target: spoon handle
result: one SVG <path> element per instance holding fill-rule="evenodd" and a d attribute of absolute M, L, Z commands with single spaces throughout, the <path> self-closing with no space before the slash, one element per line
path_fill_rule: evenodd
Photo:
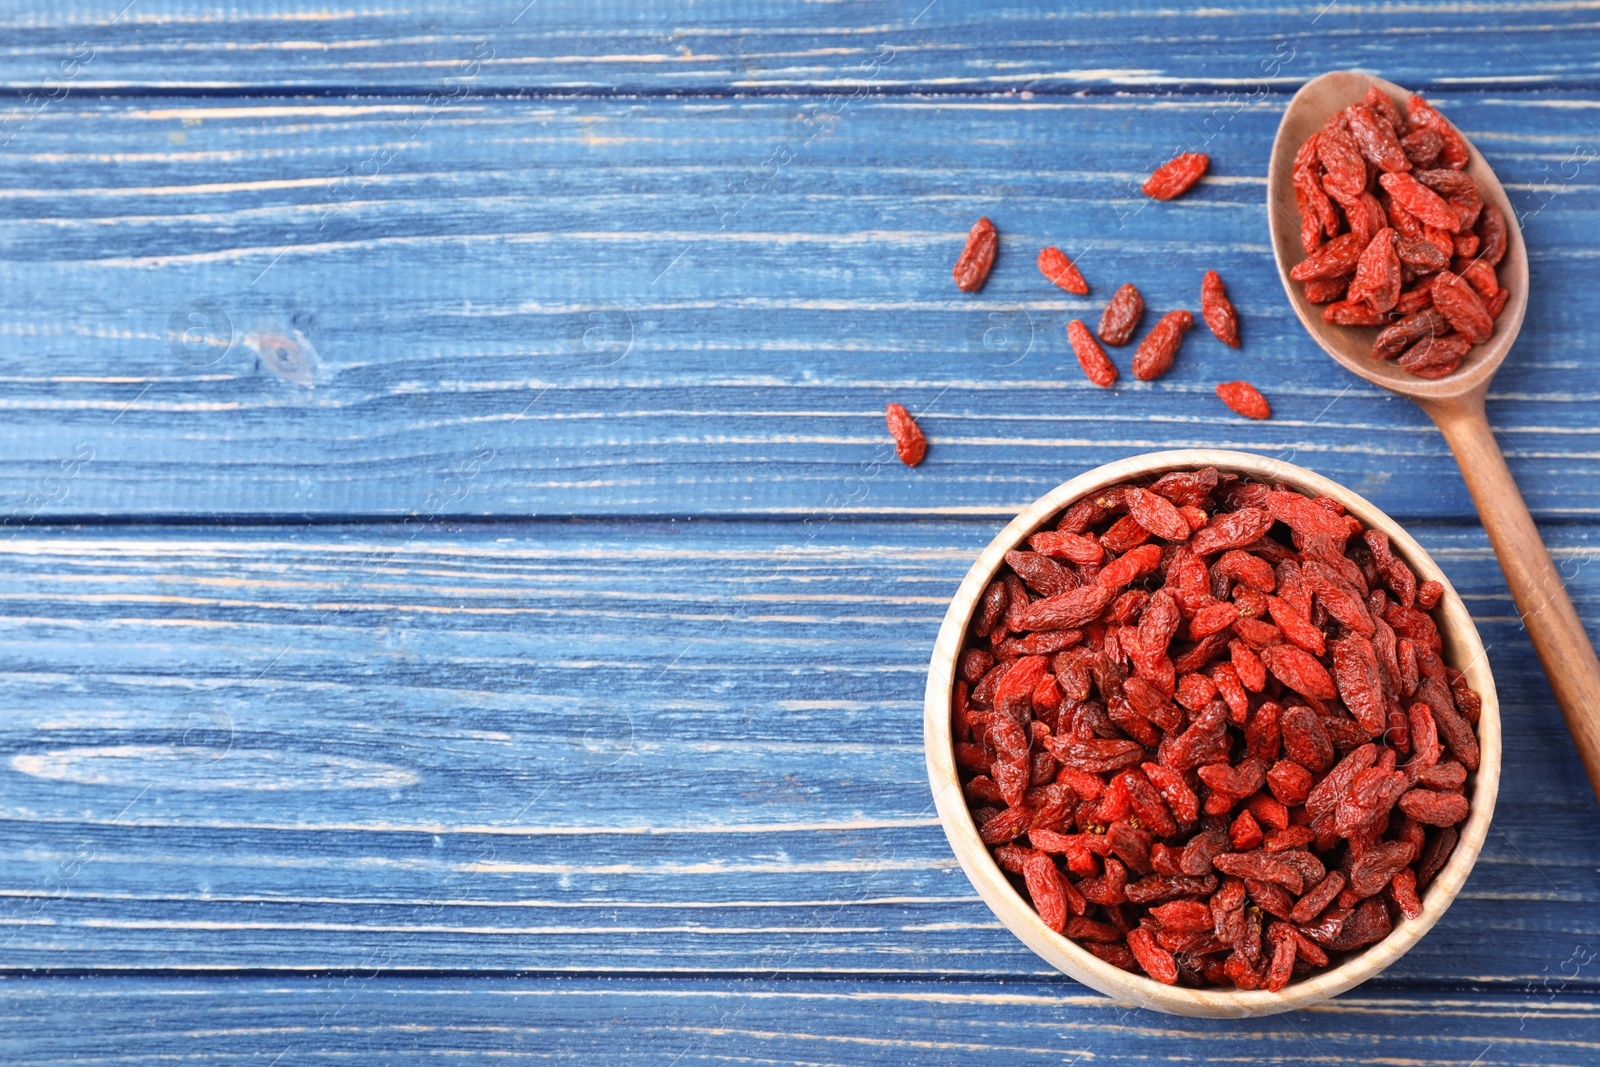
<path fill-rule="evenodd" d="M 1600 798 L 1600 662 L 1497 444 L 1484 411 L 1481 395 L 1447 404 L 1425 405 L 1455 455 L 1525 626 L 1537 652 L 1596 795 Z"/>

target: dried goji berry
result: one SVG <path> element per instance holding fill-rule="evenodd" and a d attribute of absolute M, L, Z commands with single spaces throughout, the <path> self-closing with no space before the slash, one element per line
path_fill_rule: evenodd
<path fill-rule="evenodd" d="M 1394 126 L 1378 117 L 1372 109 L 1363 104 L 1348 107 L 1345 112 L 1351 134 L 1364 158 L 1385 171 L 1406 171 L 1411 169 L 1411 165 L 1398 138 Z"/>
<path fill-rule="evenodd" d="M 1433 826 L 1453 826 L 1466 818 L 1470 807 L 1465 797 L 1457 793 L 1439 792 L 1418 788 L 1406 793 L 1399 798 L 1401 810 L 1418 822 Z"/>
<path fill-rule="evenodd" d="M 1163 316 L 1140 343 L 1132 363 L 1133 374 L 1137 379 L 1147 381 L 1161 376 L 1170 369 L 1183 337 L 1193 323 L 1193 315 L 1185 310 L 1176 310 Z"/>
<path fill-rule="evenodd" d="M 1278 645 L 1260 651 L 1260 656 L 1268 671 L 1288 688 L 1314 699 L 1333 700 L 1339 695 L 1326 666 L 1305 651 L 1292 645 Z"/>
<path fill-rule="evenodd" d="M 1415 604 L 1424 611 L 1431 611 L 1437 604 L 1442 597 L 1444 590 L 1443 584 L 1435 580 L 1428 580 L 1417 586 Z"/>
<path fill-rule="evenodd" d="M 1045 853 L 1036 853 L 1024 863 L 1024 874 L 1030 897 L 1041 918 L 1051 929 L 1061 933 L 1064 929 L 1067 917 L 1067 906 L 1062 877 L 1053 860 Z"/>
<path fill-rule="evenodd" d="M 1455 370 L 1472 347 L 1472 343 L 1460 334 L 1452 333 L 1425 337 L 1401 355 L 1397 365 L 1413 374 L 1426 378 L 1439 378 Z"/>
<path fill-rule="evenodd" d="M 1408 919 L 1414 919 L 1421 915 L 1423 908 L 1416 890 L 1416 872 L 1409 867 L 1396 872 L 1391 881 L 1389 887 L 1392 898 L 1403 915 Z"/>
<path fill-rule="evenodd" d="M 1442 142 L 1438 163 L 1449 168 L 1460 169 L 1468 162 L 1469 153 L 1464 142 L 1447 120 L 1422 97 L 1414 94 L 1408 98 L 1406 108 L 1408 119 L 1414 127 L 1424 127 L 1432 130 L 1440 135 Z"/>
<path fill-rule="evenodd" d="M 1376 651 L 1370 639 L 1357 632 L 1332 642 L 1333 674 L 1340 697 L 1369 737 L 1375 737 L 1384 730 L 1387 720 L 1387 708 Z"/>
<path fill-rule="evenodd" d="M 1461 278 L 1469 284 L 1482 300 L 1487 301 L 1493 299 L 1500 289 L 1494 269 L 1482 260 L 1471 260 L 1461 265 L 1459 272 Z"/>
<path fill-rule="evenodd" d="M 1209 156 L 1202 153 L 1183 153 L 1159 167 L 1143 184 L 1142 190 L 1146 195 L 1159 200 L 1168 200 L 1177 197 L 1194 185 L 1207 170 L 1209 165 Z"/>
<path fill-rule="evenodd" d="M 1037 267 L 1046 279 L 1066 291 L 1078 295 L 1086 295 L 1089 291 L 1089 287 L 1077 268 L 1059 248 L 1051 246 L 1041 250 L 1037 258 Z"/>
<path fill-rule="evenodd" d="M 1402 173 L 1384 173 L 1379 178 L 1379 183 L 1389 195 L 1422 223 L 1455 233 L 1461 228 L 1460 216 L 1445 199 L 1410 175 Z"/>
<path fill-rule="evenodd" d="M 981 289 L 990 271 L 996 255 L 998 239 L 995 227 L 987 217 L 981 217 L 970 229 L 963 249 L 953 269 L 953 275 L 958 288 L 966 292 L 975 292 Z"/>
<path fill-rule="evenodd" d="M 1478 225 L 1478 233 L 1480 240 L 1479 257 L 1492 267 L 1498 265 L 1505 253 L 1507 246 L 1507 228 L 1503 213 L 1494 204 L 1485 204 Z"/>
<path fill-rule="evenodd" d="M 898 458 L 906 465 L 914 467 L 922 461 L 926 453 L 926 438 L 907 410 L 902 405 L 891 403 L 886 405 L 887 424 L 890 435 L 896 442 Z"/>
<path fill-rule="evenodd" d="M 1186 541 L 1192 531 L 1174 504 L 1163 497 L 1139 487 L 1129 487 L 1124 496 L 1131 517 L 1153 535 L 1174 542 Z"/>
<path fill-rule="evenodd" d="M 1227 407 L 1242 416 L 1254 419 L 1268 419 L 1271 415 L 1270 406 L 1264 396 L 1250 383 L 1243 381 L 1218 383 L 1215 390 L 1217 395 Z"/>
<path fill-rule="evenodd" d="M 1325 171 L 1323 186 L 1331 196 L 1342 204 L 1353 202 L 1365 191 L 1367 183 L 1367 166 L 1355 137 L 1344 126 L 1330 123 L 1320 134 L 1318 157 Z"/>
<path fill-rule="evenodd" d="M 1477 344 L 1489 338 L 1493 331 L 1494 320 L 1485 307 L 1478 293 L 1464 280 L 1453 272 L 1445 271 L 1439 273 L 1431 288 L 1433 305 L 1469 344 Z"/>
<path fill-rule="evenodd" d="M 1425 127 L 1411 131 L 1401 138 L 1401 144 L 1409 162 L 1415 167 L 1424 167 L 1432 165 L 1438 158 L 1443 148 L 1443 139 L 1437 131 Z"/>
<path fill-rule="evenodd" d="M 1202 317 L 1213 334 L 1226 345 L 1233 348 L 1240 348 L 1239 322 L 1237 313 L 1227 295 L 1225 286 L 1217 271 L 1208 270 L 1203 277 L 1201 291 Z"/>
<path fill-rule="evenodd" d="M 1121 346 L 1129 342 L 1143 314 L 1144 306 L 1142 296 L 1135 286 L 1130 283 L 1121 286 L 1114 294 L 1103 313 L 1096 332 L 1102 342 L 1113 346 Z"/>
<path fill-rule="evenodd" d="M 1154 545 L 1142 545 L 1127 552 L 1102 568 L 1097 577 L 1098 584 L 1106 590 L 1116 590 L 1153 571 L 1161 563 L 1162 549 Z"/>
<path fill-rule="evenodd" d="M 1204 528 L 1193 535 L 1189 542 L 1189 550 L 1197 556 L 1205 556 L 1216 552 L 1242 548 L 1254 543 L 1272 527 L 1273 517 L 1263 509 L 1252 507 L 1243 507 L 1231 512 L 1217 514 Z"/>
<path fill-rule="evenodd" d="M 1396 316 L 1388 311 L 1380 311 L 1365 301 L 1346 299 L 1329 304 L 1323 310 L 1322 317 L 1326 322 L 1343 326 L 1384 326 L 1393 322 Z"/>
<path fill-rule="evenodd" d="M 1115 366 L 1082 321 L 1073 319 L 1067 325 L 1068 338 L 1075 355 L 1086 377 L 1095 385 L 1108 388 L 1116 382 L 1118 374 Z"/>
<path fill-rule="evenodd" d="M 1349 888 L 1359 898 L 1371 897 L 1381 891 L 1399 870 L 1407 866 L 1416 858 L 1416 850 L 1410 843 L 1399 841 L 1386 841 L 1375 845 L 1360 856 L 1351 866 L 1349 877 Z"/>
<path fill-rule="evenodd" d="M 1471 227 L 1475 225 L 1483 206 L 1482 199 L 1472 178 L 1459 170 L 1444 168 L 1416 170 L 1412 175 L 1418 183 L 1431 189 L 1445 200 L 1458 216 L 1458 229 L 1452 232 L 1471 237 Z"/>
<path fill-rule="evenodd" d="M 1348 300 L 1366 302 L 1374 311 L 1385 312 L 1393 308 L 1398 300 L 1401 287 L 1401 264 L 1395 248 L 1396 235 L 1393 229 L 1385 227 L 1376 232 L 1358 260 L 1354 278 L 1348 288 Z"/>
<path fill-rule="evenodd" d="M 1316 279 L 1327 279 L 1353 274 L 1366 245 L 1357 234 L 1342 234 L 1329 242 L 1291 269 L 1290 276 L 1293 280 L 1305 282 Z"/>
<path fill-rule="evenodd" d="M 1095 619 L 1110 602 L 1115 591 L 1097 583 L 1054 596 L 1047 597 L 1031 604 L 1019 615 L 1018 622 L 1025 630 L 1056 630 L 1080 627 Z"/>
<path fill-rule="evenodd" d="M 1372 354 L 1374 358 L 1387 359 L 1396 357 L 1417 341 L 1450 333 L 1452 328 L 1442 315 L 1431 306 L 1407 316 L 1381 331 L 1374 340 Z"/>
<path fill-rule="evenodd" d="M 1397 236 L 1395 243 L 1396 254 L 1402 265 L 1418 273 L 1434 273 L 1448 268 L 1451 258 L 1430 241 Z"/>
<path fill-rule="evenodd" d="M 1326 304 L 1339 300 L 1346 294 L 1352 276 L 1349 272 L 1337 276 L 1314 278 L 1304 282 L 1304 294 L 1308 302 L 1315 304 Z"/>

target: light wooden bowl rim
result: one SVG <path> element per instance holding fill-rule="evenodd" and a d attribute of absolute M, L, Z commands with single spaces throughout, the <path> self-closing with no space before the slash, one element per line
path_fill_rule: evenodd
<path fill-rule="evenodd" d="M 1165 1013 L 1214 1018 L 1267 1015 L 1307 1007 L 1327 1000 L 1374 976 L 1406 952 L 1436 923 L 1460 891 L 1484 844 L 1498 791 L 1502 743 L 1497 696 L 1483 644 L 1462 601 L 1441 569 L 1405 530 L 1363 497 L 1323 476 L 1287 462 L 1248 453 L 1219 450 L 1185 449 L 1136 455 L 1095 468 L 1055 488 L 1018 514 L 979 555 L 952 599 L 934 646 L 925 694 L 925 756 L 939 819 L 961 866 L 986 904 L 1024 943 L 1057 969 L 1105 994 Z M 1424 895 L 1422 915 L 1398 923 L 1387 938 L 1336 966 L 1293 982 L 1281 992 L 1231 992 L 1174 988 L 1108 964 L 1046 926 L 995 863 L 972 822 L 954 762 L 951 719 L 952 682 L 958 657 L 975 604 L 1010 550 L 1073 501 L 1116 483 L 1173 470 L 1207 467 L 1244 474 L 1335 499 L 1370 528 L 1382 530 L 1421 580 L 1437 580 L 1446 589 L 1435 615 L 1444 641 L 1446 661 L 1462 670 L 1484 703 L 1477 729 L 1482 758 L 1472 784 L 1472 807 L 1452 856 Z"/>

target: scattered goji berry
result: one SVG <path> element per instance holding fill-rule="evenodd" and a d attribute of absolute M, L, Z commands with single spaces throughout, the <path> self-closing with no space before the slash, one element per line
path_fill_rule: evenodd
<path fill-rule="evenodd" d="M 1239 415 L 1254 419 L 1268 419 L 1271 415 L 1270 405 L 1261 393 L 1250 383 L 1242 381 L 1219 383 L 1216 387 L 1216 393 L 1223 403 Z"/>
<path fill-rule="evenodd" d="M 1045 278 L 1065 291 L 1078 295 L 1087 295 L 1089 287 L 1077 268 L 1059 248 L 1051 246 L 1044 249 L 1038 254 L 1037 261 L 1038 268 Z"/>
<path fill-rule="evenodd" d="M 970 229 L 963 249 L 953 269 L 953 275 L 958 288 L 966 292 L 975 292 L 981 289 L 990 271 L 996 255 L 998 239 L 995 227 L 987 217 L 981 217 Z"/>
<path fill-rule="evenodd" d="M 1119 287 L 1104 310 L 1096 332 L 1102 342 L 1114 346 L 1121 346 L 1129 342 L 1143 314 L 1144 306 L 1142 295 L 1134 285 L 1128 283 Z"/>
<path fill-rule="evenodd" d="M 889 433 L 896 443 L 898 457 L 905 465 L 914 467 L 922 461 L 926 453 L 926 438 L 905 407 L 896 403 L 888 403 L 886 407 L 887 422 Z"/>
<path fill-rule="evenodd" d="M 1184 335 L 1193 323 L 1193 315 L 1184 309 L 1166 313 L 1139 344 L 1132 363 L 1133 374 L 1137 379 L 1146 381 L 1155 379 L 1166 373 L 1171 367 Z"/>
<path fill-rule="evenodd" d="M 1227 296 L 1225 285 L 1216 270 L 1209 270 L 1203 277 L 1201 291 L 1202 317 L 1213 334 L 1226 345 L 1233 348 L 1240 348 L 1239 324 L 1237 312 Z"/>
<path fill-rule="evenodd" d="M 1067 334 L 1075 355 L 1086 377 L 1094 384 L 1108 389 L 1116 382 L 1118 375 L 1117 369 L 1086 326 L 1081 320 L 1073 319 L 1067 325 Z"/>
<path fill-rule="evenodd" d="M 1159 200 L 1170 200 L 1182 194 L 1194 185 L 1206 172 L 1209 166 L 1209 156 L 1202 153 L 1183 153 L 1157 168 L 1141 187 L 1146 195 Z"/>

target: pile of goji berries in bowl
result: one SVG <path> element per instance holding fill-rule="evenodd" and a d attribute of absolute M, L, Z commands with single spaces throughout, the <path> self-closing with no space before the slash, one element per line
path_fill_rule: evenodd
<path fill-rule="evenodd" d="M 1023 511 L 981 554 L 953 599 L 936 642 L 925 698 L 925 750 L 939 818 L 962 866 L 986 903 L 1022 940 L 1058 969 L 1105 993 L 1175 1014 L 1216 1017 L 1270 1014 L 1323 1001 L 1371 977 L 1409 949 L 1453 901 L 1483 846 L 1499 783 L 1500 733 L 1494 685 L 1478 632 L 1441 570 L 1405 531 L 1362 497 L 1315 473 L 1277 460 L 1233 451 L 1179 450 L 1118 460 L 1064 484 Z"/>

